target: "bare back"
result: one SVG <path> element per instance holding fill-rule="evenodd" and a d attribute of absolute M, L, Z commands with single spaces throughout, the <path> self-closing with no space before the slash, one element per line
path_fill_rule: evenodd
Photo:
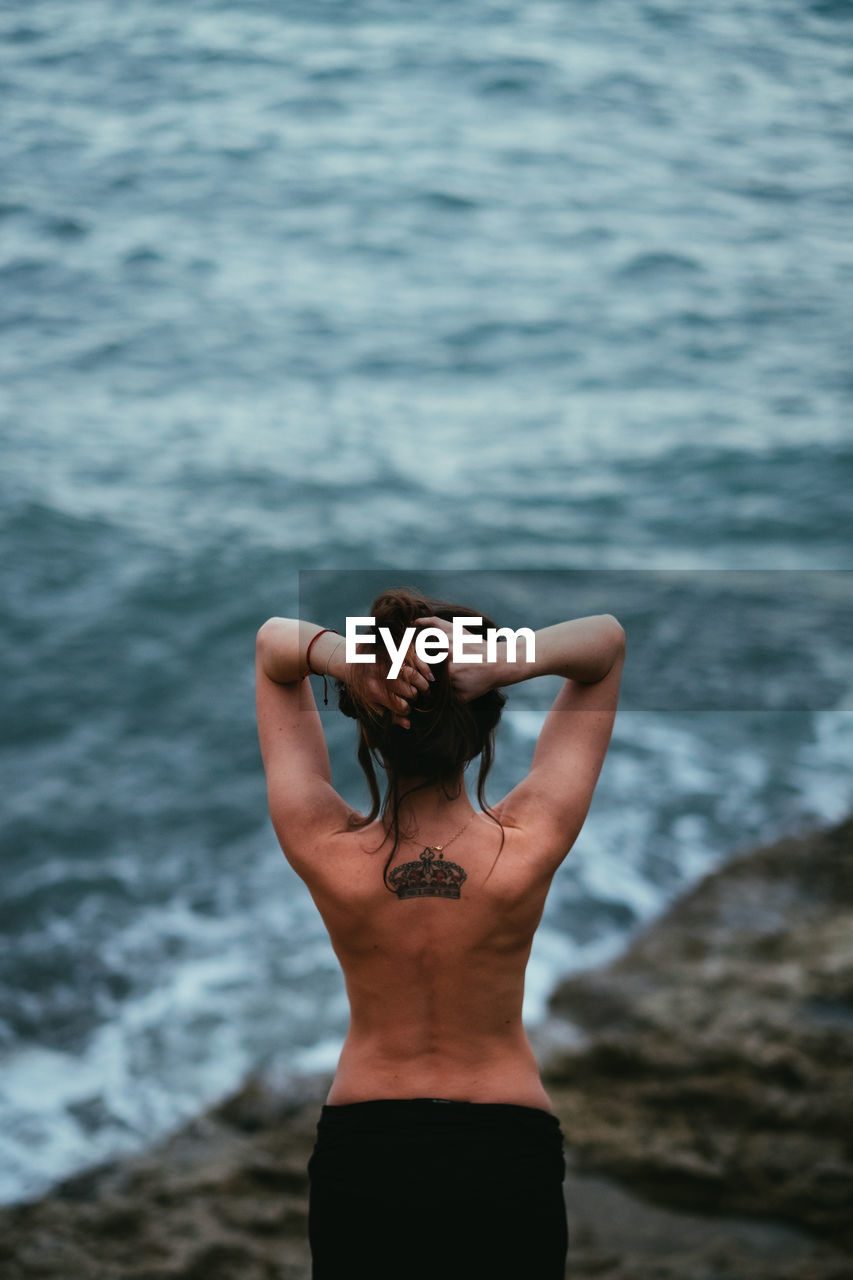
<path fill-rule="evenodd" d="M 564 673 L 563 683 L 542 726 L 529 772 L 492 811 L 505 828 L 502 851 L 500 826 L 479 813 L 459 838 L 447 844 L 448 858 L 463 868 L 466 877 L 458 897 L 422 896 L 403 898 L 384 885 L 382 871 L 392 844 L 380 822 L 353 829 L 354 812 L 333 787 L 326 743 L 311 690 L 295 677 L 308 666 L 308 654 L 296 645 L 299 620 L 272 620 L 261 629 L 255 655 L 259 737 L 266 771 L 270 815 L 284 853 L 313 895 L 344 973 L 351 1010 L 350 1025 L 328 1101 L 335 1104 L 378 1099 L 434 1097 L 552 1109 L 521 1021 L 525 969 L 552 878 L 583 827 L 610 738 L 624 657 L 624 632 L 611 614 L 560 623 L 536 633 L 542 643 L 528 675 Z M 447 839 L 451 819 L 465 821 L 472 811 L 463 793 L 443 815 L 448 821 L 440 832 L 417 824 L 429 839 Z M 418 857 L 425 845 L 408 842 L 399 846 L 389 872 Z M 328 653 L 329 674 L 347 677 L 335 644 Z"/>
<path fill-rule="evenodd" d="M 345 977 L 351 1012 L 350 1026 L 328 1102 L 345 1103 L 383 1097 L 439 1097 L 477 1101 L 500 1101 L 551 1109 L 521 1020 L 525 969 L 551 878 L 529 849 L 523 831 L 506 823 L 503 851 L 499 826 L 483 814 L 477 814 L 461 838 L 448 848 L 447 859 L 464 869 L 466 877 L 458 898 L 426 897 L 400 898 L 383 884 L 381 872 L 391 847 L 390 839 L 376 852 L 383 828 L 377 823 L 359 832 L 339 832 L 308 860 L 291 859 L 308 887 L 321 914 Z M 417 845 L 404 842 L 397 851 L 389 872 L 418 857 Z"/>

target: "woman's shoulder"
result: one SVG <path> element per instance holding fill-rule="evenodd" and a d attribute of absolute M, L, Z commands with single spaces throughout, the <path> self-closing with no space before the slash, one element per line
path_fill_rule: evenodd
<path fill-rule="evenodd" d="M 270 805 L 271 819 L 284 856 L 299 873 L 335 851 L 344 848 L 347 842 L 356 832 L 364 830 L 364 817 L 329 786 L 324 793 L 317 796 L 317 802 L 306 806 L 296 815 L 288 813 L 286 822 L 281 820 L 274 804 Z"/>

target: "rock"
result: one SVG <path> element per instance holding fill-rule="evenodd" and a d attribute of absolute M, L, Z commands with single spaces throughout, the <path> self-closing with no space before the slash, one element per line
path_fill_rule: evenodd
<path fill-rule="evenodd" d="M 319 1107 L 331 1081 L 320 1076 L 281 1093 L 252 1079 L 231 1098 L 151 1152 L 126 1162 L 108 1164 L 64 1182 L 40 1201 L 0 1209 L 0 1272 L 5 1280 L 305 1280 L 310 1272 L 307 1239 L 308 1164 Z"/>
<path fill-rule="evenodd" d="M 811 1231 L 843 1250 L 853 1249 L 853 819 L 832 829 L 783 840 L 735 859 L 706 878 L 645 931 L 610 967 L 564 980 L 551 999 L 551 1016 L 571 1023 L 576 1044 L 553 1050 L 542 1065 L 544 1077 L 581 1171 L 611 1174 L 655 1201 L 702 1212 L 760 1215 Z"/>

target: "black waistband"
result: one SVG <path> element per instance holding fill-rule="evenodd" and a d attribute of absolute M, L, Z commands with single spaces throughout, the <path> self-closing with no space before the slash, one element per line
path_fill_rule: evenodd
<path fill-rule="evenodd" d="M 404 1125 L 457 1125 L 489 1129 L 495 1126 L 559 1133 L 559 1120 L 553 1113 L 537 1108 L 510 1103 L 477 1102 L 436 1098 L 406 1098 L 402 1099 L 376 1099 L 344 1104 L 326 1104 L 322 1107 L 319 1125 L 326 1130 L 344 1128 L 351 1130 L 364 1127 L 375 1132 L 378 1127 Z"/>
<path fill-rule="evenodd" d="M 424 1185 L 441 1185 L 447 1198 L 485 1200 L 500 1197 L 510 1205 L 536 1198 L 561 1185 L 565 1170 L 563 1134 L 557 1116 L 542 1109 L 515 1104 L 420 1098 L 371 1100 L 323 1106 L 317 1127 L 317 1141 L 308 1167 L 313 1185 L 334 1186 L 348 1195 L 380 1195 L 398 1202 L 419 1194 Z"/>

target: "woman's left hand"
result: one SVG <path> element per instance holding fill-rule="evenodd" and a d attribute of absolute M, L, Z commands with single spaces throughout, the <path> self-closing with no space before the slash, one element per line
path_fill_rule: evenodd
<path fill-rule="evenodd" d="M 371 672 L 362 688 L 362 694 L 376 705 L 389 709 L 394 713 L 393 719 L 395 723 L 406 729 L 411 727 L 408 713 L 419 692 L 427 689 L 433 678 L 427 665 L 414 656 L 412 663 L 404 663 L 397 679 L 389 679 Z"/>

